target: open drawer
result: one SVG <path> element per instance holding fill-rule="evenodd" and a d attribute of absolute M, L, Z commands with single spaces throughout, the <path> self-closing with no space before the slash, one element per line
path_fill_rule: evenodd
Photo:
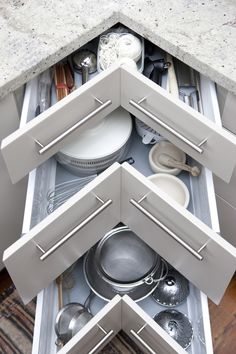
<path fill-rule="evenodd" d="M 41 354 L 46 353 L 50 354 L 58 352 L 61 354 L 68 353 L 94 354 L 99 352 L 108 341 L 122 329 L 140 348 L 145 353 L 155 354 L 160 353 L 186 353 L 186 351 L 163 330 L 153 319 L 156 314 L 167 309 L 167 308 L 155 302 L 152 295 L 136 303 L 127 295 L 121 297 L 117 295 L 111 300 L 107 302 L 101 299 L 97 296 L 93 297 L 90 304 L 90 310 L 94 317 L 61 349 L 56 346 L 57 339 L 56 334 L 54 329 L 55 321 L 58 311 L 58 293 L 56 284 L 54 281 L 50 286 L 39 294 L 37 302 L 33 348 L 32 354 Z M 187 315 L 192 325 L 193 331 L 193 335 L 190 346 L 186 349 L 189 354 L 213 354 L 212 347 L 207 298 L 190 283 L 190 294 L 184 302 L 173 308 L 178 311 Z M 76 280 L 72 289 L 64 289 L 63 296 L 63 301 L 65 306 L 68 302 L 78 302 L 82 304 L 85 302 L 90 290 L 84 278 L 83 271 L 83 259 L 80 259 L 73 270 L 76 275 Z M 74 273 L 69 273 L 72 278 Z"/>
<path fill-rule="evenodd" d="M 113 69 L 109 69 L 101 73 L 68 96 L 3 140 L 1 148 L 12 181 L 16 182 L 57 152 L 75 136 L 77 132 L 90 127 L 118 107 L 123 107 L 176 145 L 203 165 L 207 167 L 218 176 L 229 183 L 236 161 L 236 137 L 229 132 L 208 119 L 207 107 L 204 111 L 205 116 L 191 108 L 139 73 L 121 66 Z M 201 76 L 202 92 L 206 95 L 205 99 L 209 100 L 209 105 L 213 114 L 218 111 L 214 85 Z M 18 165 L 16 161 L 22 161 Z"/>
<path fill-rule="evenodd" d="M 218 304 L 235 269 L 236 250 L 218 235 L 219 230 L 213 183 L 211 172 L 203 166 L 208 166 L 227 181 L 235 163 L 233 159 L 236 144 L 233 135 L 216 126 L 214 119 L 218 119 L 217 104 L 214 85 L 207 79 L 201 78 L 203 95 L 202 100 L 204 111 L 209 120 L 149 81 L 141 75 L 119 66 L 119 68 L 110 69 L 94 78 L 70 95 L 34 119 L 37 91 L 37 79 L 33 80 L 27 88 L 21 128 L 3 141 L 1 148 L 12 178 L 15 182 L 39 164 L 39 168 L 30 172 L 23 230 L 24 236 L 7 250 L 4 255 L 4 262 L 24 301 L 27 302 L 44 287 L 38 298 L 35 332 L 34 353 L 56 353 L 52 328 L 56 309 L 56 293 L 54 279 L 80 257 L 108 231 L 120 221 L 131 227 L 138 235 L 191 281 L 195 300 L 187 305 L 186 311 L 192 309 L 201 309 L 193 313 L 192 318 L 203 317 L 207 345 L 203 350 L 196 347 L 192 353 L 211 353 L 209 323 L 206 297 L 197 288 L 201 289 Z M 64 169 L 51 157 L 75 134 L 77 129 L 85 129 L 90 127 L 120 105 L 172 141 L 203 165 L 201 175 L 195 179 L 182 172 L 180 177 L 190 190 L 191 200 L 188 210 L 182 208 L 168 198 L 144 178 L 152 173 L 148 164 L 148 154 L 150 147 L 143 145 L 138 137 L 134 134 L 129 154 L 135 159 L 134 169 L 129 166 L 116 164 L 108 169 L 54 212 L 47 216 L 47 191 L 59 183 L 74 177 Z M 150 317 L 146 318 L 142 312 L 141 317 L 153 327 L 147 337 L 147 345 L 155 351 L 165 348 L 165 352 L 179 352 L 174 345 L 169 349 L 165 343 L 153 347 L 155 341 L 151 339 L 153 332 L 162 343 L 165 336 L 156 326 L 150 318 L 155 314 L 146 310 Z M 89 332 L 94 333 L 91 326 L 74 337 L 68 347 L 71 352 L 81 350 L 80 344 Z M 215 151 L 220 146 L 227 154 L 230 149 L 231 161 L 221 160 Z M 127 302 L 139 314 L 139 307 L 123 298 L 115 301 L 121 304 Z M 101 310 L 101 316 L 106 315 L 113 307 L 113 299 L 107 308 Z M 137 334 L 140 328 L 131 328 L 123 322 L 121 314 L 121 323 L 124 329 L 133 330 Z M 206 139 L 196 152 L 193 146 Z M 217 282 L 207 282 L 217 273 Z M 133 82 L 136 87 L 128 90 L 129 82 Z M 136 103 L 147 97 L 135 107 L 131 101 Z M 92 324 L 97 331 L 96 320 Z M 115 333 L 119 330 L 118 326 L 113 329 Z M 150 113 L 150 107 L 154 107 L 154 111 Z M 19 167 L 16 161 L 22 161 Z M 180 113 L 184 120 L 179 120 Z M 97 102 L 94 97 L 103 102 Z M 190 130 L 192 136 L 187 136 Z M 196 298 L 199 306 L 195 305 Z M 197 135 L 193 137 L 193 130 Z M 78 114 L 78 105 L 81 110 Z"/>
<path fill-rule="evenodd" d="M 94 318 L 58 352 L 63 353 L 96 353 L 122 328 L 140 347 L 144 353 L 180 353 L 184 351 L 152 320 L 155 314 L 166 308 L 159 305 L 150 296 L 135 304 L 128 296 L 121 299 L 115 298 L 108 303 L 97 297 L 92 302 L 91 308 Z M 46 288 L 38 294 L 33 347 L 33 354 L 55 353 L 59 350 L 55 344 L 56 336 L 54 328 L 55 320 L 58 310 L 58 292 L 56 282 L 52 280 L 60 273 L 54 270 L 62 264 L 65 270 L 72 262 L 65 264 L 65 258 L 55 251 L 54 256 L 59 256 L 56 261 L 56 267 L 48 266 L 46 273 L 55 274 L 51 277 L 52 282 L 48 285 L 44 281 L 45 274 L 40 272 L 40 261 L 34 271 L 32 277 L 37 279 Z M 212 349 L 207 297 L 192 284 L 190 284 L 190 294 L 186 302 L 175 308 L 188 316 L 193 326 L 194 335 L 191 345 L 188 349 L 188 353 L 211 354 Z M 33 224 L 40 221 L 35 219 L 35 215 L 44 215 L 40 212 L 46 209 L 47 202 L 45 198 L 38 200 L 40 194 L 44 193 L 44 189 L 40 182 L 42 175 L 38 169 L 35 177 L 31 172 L 28 192 L 27 207 L 32 209 L 31 218 L 29 210 L 25 210 L 24 231 L 29 235 L 35 227 L 29 230 Z M 82 265 L 83 261 L 82 256 L 74 267 L 76 284 L 71 291 L 65 289 L 63 300 L 64 304 L 72 301 L 84 303 L 90 290 L 84 278 Z M 116 178 L 116 186 L 119 186 L 118 177 L 123 184 L 126 178 L 124 174 L 129 173 L 130 178 L 138 173 L 127 164 L 121 166 L 117 164 L 108 169 L 85 188 L 90 194 L 95 182 L 98 189 L 98 182 L 104 183 L 104 179 Z M 80 232 L 73 236 L 81 242 L 77 245 L 78 253 L 86 241 L 84 252 L 98 240 L 89 233 L 80 238 Z M 84 188 L 53 213 L 45 218 L 36 227 L 42 225 L 47 219 L 71 206 L 72 199 L 80 199 L 84 192 Z M 55 160 L 50 160 L 51 165 L 47 162 L 46 170 L 48 174 L 43 177 L 48 176 L 48 186 L 51 187 L 55 182 L 55 177 L 50 179 L 55 166 Z M 121 206 L 117 204 L 116 216 L 113 220 L 114 224 L 122 218 L 120 214 Z M 211 218 L 208 204 L 204 203 L 202 210 L 204 214 L 209 214 L 209 223 Z M 200 206 L 197 194 L 193 199 L 197 210 Z M 21 270 L 21 277 L 27 278 L 29 284 L 33 280 L 24 275 L 26 270 Z M 28 256 L 26 260 L 30 269 L 29 263 L 32 257 Z M 62 177 L 63 171 L 54 171 Z M 107 217 L 102 221 L 110 222 Z M 138 331 L 145 325 L 144 331 Z M 62 253 L 69 255 L 65 249 Z M 151 187 L 149 182 L 146 187 Z M 107 332 L 102 332 L 101 327 Z M 41 256 L 39 251 L 37 257 Z M 68 245 L 63 245 L 69 249 Z"/>

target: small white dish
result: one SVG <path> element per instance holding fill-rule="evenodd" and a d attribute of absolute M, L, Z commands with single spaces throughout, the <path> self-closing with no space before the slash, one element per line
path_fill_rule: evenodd
<path fill-rule="evenodd" d="M 169 174 L 162 173 L 158 173 L 147 177 L 151 182 L 152 182 L 159 188 L 164 192 L 167 194 L 178 203 L 185 208 L 187 208 L 188 204 L 189 204 L 190 196 L 188 188 L 186 186 L 179 178 Z"/>
<path fill-rule="evenodd" d="M 149 160 L 150 166 L 153 171 L 153 172 L 160 173 L 165 173 L 173 175 L 177 175 L 183 170 L 176 168 L 172 168 L 162 165 L 159 161 L 159 156 L 162 154 L 166 154 L 178 161 L 184 163 L 186 162 L 186 154 L 181 150 L 177 147 L 168 141 L 163 140 L 155 144 L 151 149 L 149 153 Z"/>

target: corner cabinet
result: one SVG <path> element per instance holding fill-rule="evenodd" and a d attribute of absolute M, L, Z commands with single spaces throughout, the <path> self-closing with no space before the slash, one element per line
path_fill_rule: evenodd
<path fill-rule="evenodd" d="M 89 291 L 83 276 L 82 256 L 109 231 L 120 222 L 128 226 L 151 247 L 190 281 L 190 294 L 186 303 L 179 308 L 191 318 L 195 332 L 189 353 L 212 354 L 212 348 L 207 296 L 218 304 L 236 268 L 236 249 L 220 236 L 212 172 L 228 183 L 236 163 L 236 137 L 221 127 L 215 87 L 211 81 L 201 76 L 201 88 L 203 112 L 199 113 L 152 82 L 141 74 L 122 66 L 104 71 L 35 118 L 34 114 L 37 104 L 37 77 L 27 84 L 20 129 L 3 140 L 1 148 L 11 179 L 15 183 L 29 173 L 29 178 L 22 237 L 4 252 L 4 262 L 25 304 L 38 294 L 33 349 L 34 354 L 70 353 L 95 354 L 122 328 L 147 353 L 182 353 L 186 352 L 151 318 L 158 312 L 165 309 L 148 298 L 136 303 L 126 294 L 123 298 L 118 295 L 108 302 L 96 298 L 92 306 L 94 317 L 60 350 L 55 345 L 54 321 L 58 310 L 57 286 L 54 280 L 76 262 L 76 275 L 80 280 L 70 294 L 64 294 L 64 301 L 84 302 Z M 70 176 L 52 157 L 80 131 L 91 128 L 111 112 L 120 106 L 158 132 L 189 155 L 202 169 L 201 175 L 195 179 L 187 174 L 183 177 L 190 190 L 191 200 L 188 211 L 180 206 L 149 181 L 146 177 L 152 173 L 148 164 L 148 149 L 134 135 L 129 152 L 135 161 L 134 165 L 114 163 L 52 213 L 47 215 L 47 191 L 55 187 L 56 182 L 69 180 Z"/>

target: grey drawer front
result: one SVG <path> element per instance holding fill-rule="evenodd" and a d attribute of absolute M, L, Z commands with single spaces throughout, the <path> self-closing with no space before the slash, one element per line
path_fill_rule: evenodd
<path fill-rule="evenodd" d="M 90 127 L 96 122 L 102 119 L 115 109 L 120 106 L 120 73 L 119 69 L 114 69 L 99 75 L 63 99 L 2 141 L 1 150 L 11 178 L 14 184 L 36 167 L 60 150 L 62 146 L 69 142 L 76 136 L 77 132 Z M 96 98 L 102 101 L 98 102 Z M 38 94 L 36 92 L 31 95 Z"/>
<path fill-rule="evenodd" d="M 123 164 L 122 183 L 122 203 L 121 207 L 122 213 L 122 221 L 126 224 L 158 253 L 216 303 L 219 303 L 229 282 L 233 275 L 236 268 L 236 249 L 223 239 L 188 211 L 178 205 L 159 189 L 133 168 L 127 164 Z M 145 199 L 139 203 L 139 200 L 146 195 Z"/>
<path fill-rule="evenodd" d="M 236 137 L 232 134 L 218 126 L 196 111 L 178 99 L 177 99 L 160 87 L 142 75 L 129 70 L 122 68 L 121 73 L 121 105 L 131 113 L 164 136 L 177 146 L 209 169 L 225 181 L 229 182 L 236 162 Z M 142 102 L 139 101 L 145 98 Z"/>
<path fill-rule="evenodd" d="M 39 291 L 47 286 L 59 275 L 63 272 L 71 265 L 91 247 L 107 232 L 120 221 L 120 179 L 121 170 L 119 164 L 115 164 L 108 169 L 71 198 L 54 212 L 47 217 L 34 227 L 25 235 L 6 250 L 3 256 L 3 261 L 23 301 L 26 303 L 32 299 Z"/>

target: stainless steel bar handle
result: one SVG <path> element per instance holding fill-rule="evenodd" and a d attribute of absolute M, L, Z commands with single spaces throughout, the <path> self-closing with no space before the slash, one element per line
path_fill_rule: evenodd
<path fill-rule="evenodd" d="M 136 102 L 131 99 L 129 102 L 129 103 L 143 113 L 150 118 L 156 123 L 157 123 L 175 136 L 181 140 L 196 151 L 201 154 L 205 151 L 200 147 L 208 140 L 206 138 L 203 140 L 198 144 L 196 144 L 184 136 L 180 133 L 175 130 L 146 109 L 139 104 L 139 103 L 141 100 L 138 102 Z"/>
<path fill-rule="evenodd" d="M 200 253 L 201 250 L 205 247 L 207 243 L 204 244 L 204 247 L 202 247 L 197 251 L 195 250 L 171 230 L 169 228 L 156 218 L 148 211 L 136 201 L 134 199 L 130 199 L 130 203 L 133 205 L 145 215 L 152 221 L 157 225 L 164 231 L 169 234 L 172 238 L 180 244 L 196 258 L 200 261 L 204 260 L 203 259 L 203 257 Z"/>
<path fill-rule="evenodd" d="M 153 354 L 157 354 L 143 339 L 139 336 L 140 330 L 137 332 L 135 332 L 132 328 L 130 331 L 131 335 L 133 335 L 140 343 L 144 348 L 148 350 L 149 353 Z"/>
<path fill-rule="evenodd" d="M 114 331 L 112 330 L 111 330 L 108 332 L 105 330 L 98 324 L 97 325 L 102 331 L 105 335 L 94 347 L 93 349 L 88 352 L 88 354 L 92 354 L 96 353 L 99 348 L 107 341 L 107 339 L 113 335 Z"/>
<path fill-rule="evenodd" d="M 39 146 L 42 148 L 37 152 L 41 155 L 48 151 L 49 150 L 59 142 L 63 140 L 66 137 L 84 124 L 93 117 L 112 103 L 112 101 L 110 100 L 105 101 L 107 102 L 101 102 L 100 100 L 96 99 L 95 100 L 97 101 L 102 105 L 100 106 L 91 112 L 78 122 L 73 125 L 73 126 L 69 128 L 64 132 L 58 136 L 46 145 L 44 145 L 39 141 L 36 139 L 35 138 L 35 143 Z"/>
<path fill-rule="evenodd" d="M 102 204 L 100 207 L 93 212 L 85 219 L 68 233 L 61 239 L 59 241 L 46 251 L 44 250 L 42 246 L 37 243 L 36 242 L 36 247 L 39 249 L 42 254 L 40 257 L 40 260 L 43 261 L 47 258 L 72 237 L 87 224 L 98 215 L 112 203 L 112 199 L 109 199 L 105 202 L 100 199 L 102 198 L 97 198 Z"/>

